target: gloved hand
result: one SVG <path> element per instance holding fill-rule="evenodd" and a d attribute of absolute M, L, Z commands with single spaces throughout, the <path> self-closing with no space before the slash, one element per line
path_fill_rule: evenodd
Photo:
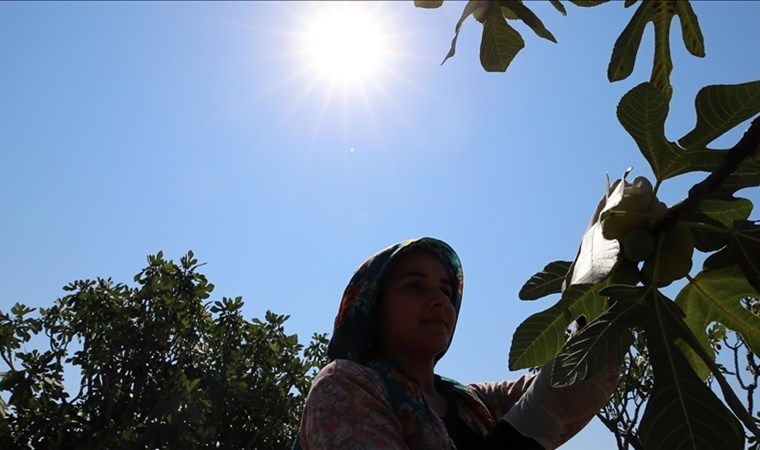
<path fill-rule="evenodd" d="M 612 358 L 610 363 L 599 373 L 585 380 L 564 388 L 552 388 L 551 383 L 551 375 L 552 363 L 547 364 L 540 370 L 529 388 L 504 417 L 518 432 L 537 441 L 546 449 L 554 449 L 566 441 L 583 428 L 608 401 L 616 387 L 620 371 L 620 366 Z"/>

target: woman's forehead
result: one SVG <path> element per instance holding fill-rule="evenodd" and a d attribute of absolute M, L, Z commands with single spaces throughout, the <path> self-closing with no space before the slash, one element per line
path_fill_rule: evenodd
<path fill-rule="evenodd" d="M 423 249 L 413 249 L 401 257 L 399 261 L 392 267 L 389 274 L 391 278 L 396 278 L 407 275 L 428 276 L 436 276 L 436 275 L 450 279 L 452 274 L 450 268 L 442 261 L 438 257 Z"/>

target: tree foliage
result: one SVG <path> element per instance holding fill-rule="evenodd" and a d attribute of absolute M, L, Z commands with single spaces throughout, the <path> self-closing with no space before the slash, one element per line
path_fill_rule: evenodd
<path fill-rule="evenodd" d="M 729 385 L 710 344 L 708 327 L 715 323 L 736 334 L 752 355 L 760 351 L 760 317 L 749 312 L 740 300 L 758 297 L 760 290 L 760 221 L 750 218 L 753 202 L 735 195 L 740 189 L 760 187 L 760 117 L 756 117 L 738 143 L 729 149 L 715 149 L 708 146 L 723 134 L 760 113 L 760 79 L 734 85 L 707 86 L 700 90 L 695 99 L 697 119 L 693 129 L 679 139 L 671 140 L 664 134 L 673 88 L 669 79 L 672 71 L 670 29 L 674 17 L 678 17 L 684 46 L 693 56 L 704 57 L 704 41 L 697 17 L 688 0 L 626 0 L 621 6 L 636 8 L 613 47 L 607 77 L 612 82 L 627 78 L 633 71 L 645 27 L 651 22 L 654 29 L 654 48 L 651 77 L 625 94 L 617 107 L 617 117 L 651 167 L 655 180 L 647 196 L 629 194 L 642 184 L 626 182 L 626 175 L 606 189 L 574 260 L 553 261 L 528 281 L 519 294 L 522 300 L 533 300 L 557 293 L 560 297 L 554 305 L 527 318 L 515 332 L 509 358 L 511 369 L 532 368 L 554 360 L 552 383 L 563 387 L 587 378 L 607 362 L 610 353 L 625 355 L 633 342 L 640 346 L 634 363 L 626 367 L 641 384 L 626 384 L 616 397 L 625 398 L 627 388 L 646 392 L 646 400 L 635 404 L 635 420 L 639 422 L 638 436 L 644 449 L 707 448 L 742 449 L 746 430 L 755 441 L 760 435 L 757 423 Z M 508 22 L 520 20 L 540 37 L 557 42 L 538 17 L 529 10 L 528 3 L 519 0 L 469 1 L 456 25 L 448 58 L 454 56 L 457 38 L 465 20 L 471 15 L 483 25 L 480 53 L 482 67 L 488 71 L 505 71 L 526 42 Z M 659 203 L 656 194 L 665 181 L 695 171 L 710 172 L 704 180 L 691 188 L 683 201 L 654 213 Z M 565 329 L 578 318 L 589 324 L 566 342 Z M 673 299 L 667 297 L 662 288 L 678 280 L 686 285 Z M 621 206 L 635 196 L 652 202 L 637 209 Z M 702 268 L 694 271 L 694 248 L 706 258 Z M 594 7 L 608 1 L 571 1 L 575 6 Z M 722 402 L 705 381 L 708 377 L 717 384 L 723 396 Z M 640 250 L 641 236 L 651 238 L 651 248 Z M 416 2 L 420 7 L 435 8 L 442 2 Z M 550 3 L 564 16 L 565 8 L 558 0 Z M 630 429 L 621 431 L 624 438 L 630 434 Z M 626 238 L 634 230 L 636 238 Z"/>
<path fill-rule="evenodd" d="M 9 312 L 0 312 L 0 355 L 8 370 L 1 374 L 0 392 L 6 400 L 0 400 L 0 440 L 5 448 L 288 448 L 293 440 L 313 371 L 325 362 L 326 336 L 315 334 L 307 349 L 300 344 L 296 335 L 285 334 L 284 324 L 289 317 L 267 312 L 264 319 L 244 320 L 242 298 L 208 301 L 213 288 L 202 273 L 191 251 L 178 264 L 163 258 L 162 252 L 148 258 L 148 266 L 135 276 L 136 288 L 107 279 L 74 281 L 63 289 L 69 293 L 47 308 L 36 310 L 17 303 Z M 67 381 L 73 376 L 80 377 L 76 393 L 69 392 Z M 25 349 L 40 341 L 42 349 Z"/>
<path fill-rule="evenodd" d="M 634 332 L 635 340 L 624 356 L 623 371 L 618 383 L 618 388 L 610 401 L 597 415 L 602 422 L 615 436 L 617 448 L 621 450 L 640 450 L 644 448 L 640 438 L 639 424 L 645 405 L 652 393 L 653 375 L 650 363 L 650 357 L 644 334 L 639 332 Z M 754 399 L 760 377 L 760 358 L 750 350 L 740 335 L 729 330 L 720 323 L 714 323 L 707 330 L 707 344 L 716 353 L 720 353 L 725 364 L 717 363 L 721 372 L 734 381 L 734 386 L 743 392 L 743 402 L 749 414 L 753 416 L 756 423 L 760 424 L 760 414 L 756 410 Z M 753 315 L 760 316 L 760 300 L 755 298 L 744 298 L 740 303 Z M 747 435 L 748 450 L 755 450 L 759 449 L 757 439 L 752 435 Z M 707 384 L 712 384 L 713 378 L 709 375 Z"/>

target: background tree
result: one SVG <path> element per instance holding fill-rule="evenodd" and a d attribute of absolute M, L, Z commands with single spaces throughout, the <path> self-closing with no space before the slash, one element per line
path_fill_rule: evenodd
<path fill-rule="evenodd" d="M 735 195 L 740 189 L 760 187 L 760 118 L 755 119 L 739 142 L 729 150 L 708 148 L 717 137 L 760 113 L 760 80 L 734 85 L 707 86 L 697 94 L 695 102 L 697 121 L 692 131 L 672 142 L 664 133 L 672 94 L 670 40 L 672 19 L 679 18 L 684 46 L 693 56 L 705 56 L 703 35 L 689 0 L 628 0 L 614 4 L 637 7 L 613 47 L 607 75 L 611 83 L 631 75 L 645 28 L 651 22 L 654 29 L 654 55 L 650 79 L 627 92 L 618 104 L 617 117 L 652 168 L 654 183 L 643 177 L 625 181 L 630 169 L 605 191 L 574 260 L 552 262 L 528 281 L 519 293 L 522 300 L 533 300 L 552 294 L 561 294 L 555 305 L 528 318 L 516 330 L 510 351 L 509 365 L 512 370 L 542 366 L 553 359 L 552 384 L 566 387 L 586 378 L 610 362 L 609 354 L 626 354 L 626 369 L 618 393 L 602 417 L 618 437 L 618 446 L 651 449 L 690 448 L 743 449 L 746 431 L 756 443 L 760 429 L 752 416 L 754 383 L 745 384 L 738 371 L 728 372 L 716 362 L 714 336 L 722 330 L 731 330 L 739 340 L 728 349 L 736 353 L 747 350 L 749 373 L 756 374 L 755 356 L 760 349 L 760 319 L 742 300 L 760 296 L 760 223 L 750 218 L 753 202 Z M 465 20 L 472 15 L 483 27 L 480 50 L 480 63 L 486 71 L 504 72 L 526 43 L 509 21 L 522 21 L 540 37 L 556 43 L 556 39 L 524 1 L 467 1 L 444 62 L 455 54 L 457 37 Z M 690 189 L 684 201 L 668 207 L 656 196 L 665 181 L 696 170 L 710 174 Z M 745 406 L 725 378 L 732 374 L 750 397 Z M 569 324 L 579 319 L 589 324 L 567 342 L 563 336 Z M 684 286 L 673 300 L 661 289 L 677 281 Z M 570 0 L 573 5 L 588 7 L 602 5 L 607 0 Z M 695 250 L 704 253 L 704 265 L 694 274 Z M 414 2 L 424 8 L 439 8 L 443 0 Z M 722 402 L 710 388 L 708 378 L 716 383 L 723 395 Z M 559 0 L 549 1 L 563 16 L 567 11 Z"/>
<path fill-rule="evenodd" d="M 1 374 L 0 391 L 8 401 L 0 400 L 0 440 L 5 448 L 290 448 L 313 372 L 325 362 L 326 336 L 315 334 L 306 348 L 283 329 L 288 318 L 268 311 L 263 319 L 246 320 L 241 316 L 242 298 L 207 301 L 213 287 L 200 272 L 191 251 L 176 264 L 159 253 L 148 258 L 149 265 L 134 277 L 137 288 L 105 279 L 75 281 L 64 288 L 69 294 L 57 300 L 52 307 L 37 311 L 17 303 L 9 313 L 0 311 L 0 354 L 8 370 Z M 78 391 L 72 395 L 66 388 L 71 377 L 79 377 Z M 36 343 L 44 349 L 25 350 Z"/>

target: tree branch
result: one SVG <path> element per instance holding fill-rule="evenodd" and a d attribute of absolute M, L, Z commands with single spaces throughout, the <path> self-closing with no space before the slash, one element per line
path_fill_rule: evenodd
<path fill-rule="evenodd" d="M 15 365 L 13 363 L 13 358 L 11 352 L 10 353 L 9 351 L 7 356 L 5 352 L 0 352 L 0 357 L 4 360 L 11 370 L 16 371 Z"/>
<path fill-rule="evenodd" d="M 686 199 L 670 208 L 666 215 L 658 226 L 659 230 L 670 231 L 682 217 L 695 212 L 702 200 L 719 189 L 725 181 L 738 167 L 746 158 L 754 156 L 760 144 L 760 116 L 754 119 L 737 144 L 727 152 L 724 162 L 705 179 L 691 188 Z"/>

